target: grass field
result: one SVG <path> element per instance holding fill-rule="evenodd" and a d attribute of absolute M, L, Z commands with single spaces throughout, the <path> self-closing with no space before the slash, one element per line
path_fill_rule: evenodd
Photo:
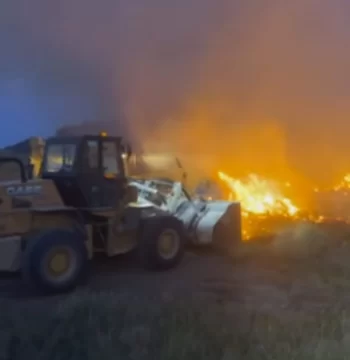
<path fill-rule="evenodd" d="M 34 309 L 21 305 L 15 312 L 7 307 L 2 305 L 0 342 L 2 359 L 138 359 L 190 360 L 199 359 L 216 359 L 221 360 L 242 359 L 350 359 L 350 313 L 340 308 L 327 309 L 307 318 L 296 317 L 292 320 L 282 320 L 277 317 L 246 312 L 242 309 L 229 310 L 222 304 L 155 304 L 151 306 L 105 294 L 92 297 L 80 298 L 72 297 L 63 304 L 51 310 Z"/>
<path fill-rule="evenodd" d="M 304 224 L 287 230 L 267 243 L 247 243 L 233 259 L 234 262 L 252 264 L 256 267 L 269 268 L 279 273 L 292 288 L 305 286 L 314 290 L 320 289 L 330 297 L 320 306 L 316 299 L 314 308 L 296 307 L 267 312 L 232 303 L 229 299 L 218 301 L 185 301 L 166 299 L 146 302 L 116 294 L 103 293 L 99 294 L 72 295 L 55 305 L 39 303 L 13 303 L 7 300 L 1 303 L 0 322 L 0 359 L 34 359 L 66 360 L 75 359 L 119 359 L 176 360 L 291 359 L 305 360 L 350 359 L 350 264 L 347 260 L 350 254 L 349 230 L 347 226 L 317 226 Z"/>

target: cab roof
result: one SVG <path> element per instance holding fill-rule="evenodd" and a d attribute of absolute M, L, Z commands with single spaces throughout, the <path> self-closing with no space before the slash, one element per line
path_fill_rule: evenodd
<path fill-rule="evenodd" d="M 118 136 L 110 136 L 90 135 L 71 135 L 67 136 L 61 135 L 63 136 L 58 135 L 60 136 L 54 136 L 47 139 L 47 144 L 69 144 L 74 143 L 72 144 L 77 144 L 83 141 L 103 139 L 106 140 L 111 140 L 120 142 L 122 141 L 122 137 Z"/>

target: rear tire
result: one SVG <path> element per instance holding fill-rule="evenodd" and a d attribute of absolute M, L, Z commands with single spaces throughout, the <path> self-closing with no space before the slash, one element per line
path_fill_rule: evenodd
<path fill-rule="evenodd" d="M 24 282 L 36 291 L 45 294 L 49 294 L 64 293 L 73 290 L 86 278 L 88 270 L 88 254 L 83 233 L 75 230 L 57 229 L 43 231 L 27 240 L 27 246 L 24 251 L 22 265 L 22 274 Z"/>
<path fill-rule="evenodd" d="M 184 256 L 186 235 L 183 223 L 173 216 L 157 216 L 157 217 L 146 219 L 143 225 L 139 246 L 141 261 L 144 267 L 149 270 L 155 270 L 162 271 L 174 268 L 181 262 Z M 163 246 L 166 241 L 169 245 L 167 251 L 163 248 L 167 246 Z"/>

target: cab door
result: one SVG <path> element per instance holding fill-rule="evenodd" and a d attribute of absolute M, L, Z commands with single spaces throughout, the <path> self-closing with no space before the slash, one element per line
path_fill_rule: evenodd
<path fill-rule="evenodd" d="M 89 207 L 96 208 L 101 207 L 103 202 L 103 192 L 101 178 L 101 160 L 100 142 L 98 138 L 93 138 L 87 140 L 84 145 L 85 146 L 83 151 L 84 155 L 83 160 L 83 180 L 81 183 L 87 188 L 83 190 L 87 195 L 87 203 Z"/>
<path fill-rule="evenodd" d="M 120 144 L 117 138 L 101 138 L 101 160 L 102 182 L 102 194 L 103 192 L 102 201 L 103 207 L 117 207 L 124 194 L 126 182 Z"/>

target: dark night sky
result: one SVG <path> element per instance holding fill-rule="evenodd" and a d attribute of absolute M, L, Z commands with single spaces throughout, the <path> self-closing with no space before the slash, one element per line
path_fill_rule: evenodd
<path fill-rule="evenodd" d="M 205 55 L 207 38 L 206 34 L 215 20 L 215 10 L 207 0 L 186 3 L 176 5 L 172 2 L 156 1 L 121 1 L 102 0 L 98 2 L 89 0 L 68 1 L 64 0 L 58 2 L 34 0 L 30 2 L 14 0 L 0 5 L 0 44 L 1 48 L 0 71 L 0 97 L 1 129 L 0 145 L 16 141 L 31 134 L 48 135 L 59 125 L 90 120 L 111 118 L 120 121 L 137 117 L 158 118 L 164 113 L 178 108 L 186 89 L 190 87 L 190 72 L 199 56 Z"/>

